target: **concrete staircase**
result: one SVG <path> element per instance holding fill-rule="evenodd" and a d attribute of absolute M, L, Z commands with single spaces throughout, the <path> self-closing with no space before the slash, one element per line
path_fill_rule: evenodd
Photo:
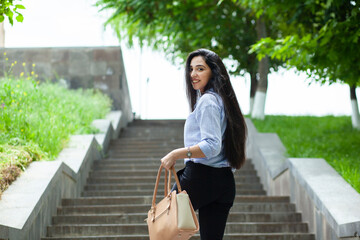
<path fill-rule="evenodd" d="M 113 240 L 133 239 L 139 240 L 148 239 L 147 226 L 144 220 L 147 216 L 147 212 L 150 208 L 156 174 L 160 163 L 160 158 L 173 149 L 183 145 L 183 127 L 184 121 L 179 120 L 165 121 L 143 121 L 137 120 L 130 124 L 121 134 L 120 138 L 111 142 L 110 150 L 107 157 L 95 163 L 81 198 L 72 199 L 63 199 L 62 206 L 58 208 L 57 216 L 53 216 L 53 225 L 48 227 L 47 236 L 42 240 L 62 240 L 69 239 L 78 240 L 82 239 Z M 308 234 L 308 227 L 306 223 L 301 222 L 301 214 L 296 212 L 295 205 L 290 203 L 288 197 L 266 196 L 252 163 L 249 159 L 243 168 L 235 173 L 237 195 L 234 205 L 229 216 L 224 239 L 259 240 L 315 240 L 314 234 Z M 160 187 L 159 201 L 162 197 L 164 187 Z M 183 167 L 182 160 L 176 166 L 178 170 Z M 201 239 L 198 234 L 191 239 Z"/>

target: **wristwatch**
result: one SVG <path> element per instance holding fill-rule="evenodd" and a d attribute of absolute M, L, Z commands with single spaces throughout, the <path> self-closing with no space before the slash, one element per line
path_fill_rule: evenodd
<path fill-rule="evenodd" d="M 190 158 L 191 158 L 192 154 L 190 151 L 190 147 L 187 147 L 188 152 L 187 153 L 187 157 Z"/>

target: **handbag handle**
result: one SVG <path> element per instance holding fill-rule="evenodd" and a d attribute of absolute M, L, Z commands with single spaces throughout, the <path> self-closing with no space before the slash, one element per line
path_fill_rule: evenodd
<path fill-rule="evenodd" d="M 165 177 L 164 181 L 165 179 L 164 188 L 164 197 L 165 197 L 170 193 L 171 189 L 171 171 L 166 171 L 165 169 Z"/>
<path fill-rule="evenodd" d="M 165 174 L 165 195 L 168 195 L 168 189 L 170 190 L 170 180 L 171 175 L 170 171 L 172 171 L 175 179 L 178 190 L 178 192 L 181 192 L 181 186 L 177 175 L 174 167 L 171 167 L 170 170 L 166 170 L 165 168 L 165 171 L 168 171 L 169 177 L 168 181 L 167 178 L 167 174 Z M 156 197 L 159 183 L 160 179 L 161 172 L 164 167 L 161 164 L 160 166 L 157 175 L 154 191 L 153 195 L 152 204 L 152 209 L 155 210 L 156 202 Z"/>

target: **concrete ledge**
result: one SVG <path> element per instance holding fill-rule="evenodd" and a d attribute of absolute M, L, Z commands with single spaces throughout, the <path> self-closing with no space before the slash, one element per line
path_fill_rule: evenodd
<path fill-rule="evenodd" d="M 262 183 L 267 194 L 272 196 L 276 195 L 289 196 L 290 192 L 288 182 L 286 178 L 284 178 L 286 170 L 288 169 L 288 165 L 287 160 L 285 156 L 286 150 L 282 143 L 277 134 L 271 133 L 259 133 L 253 130 L 252 132 L 253 136 L 249 137 L 251 143 L 247 144 L 251 147 L 250 157 L 251 156 L 254 165 L 259 174 L 261 183 Z"/>
<path fill-rule="evenodd" d="M 63 149 L 56 160 L 65 163 L 63 170 L 63 173 L 67 176 L 63 180 L 67 187 L 62 191 L 62 197 L 73 196 L 79 196 L 85 184 L 90 170 L 92 165 L 93 161 L 100 160 L 102 156 L 102 152 L 101 147 L 94 136 L 95 135 L 75 135 L 71 137 L 67 148 Z"/>
<path fill-rule="evenodd" d="M 58 157 L 55 161 L 51 161 L 33 162 L 21 176 L 4 192 L 0 201 L 0 239 L 20 240 L 25 239 L 39 239 L 45 235 L 47 226 L 51 224 L 51 217 L 56 214 L 56 209 L 60 204 L 62 198 L 79 197 L 85 183 L 94 160 L 100 159 L 102 155 L 101 149 L 107 149 L 111 138 L 115 137 L 114 132 L 120 132 L 123 115 L 120 112 L 111 114 L 113 121 L 107 120 L 95 120 L 93 125 L 99 127 L 102 135 L 76 135 L 72 136 L 66 148 L 62 150 Z M 118 126 L 115 130 L 113 127 L 113 122 Z M 97 139 L 102 140 L 99 145 Z M 117 115 L 119 119 L 114 119 Z"/>
<path fill-rule="evenodd" d="M 321 218 L 325 218 L 327 223 L 339 238 L 355 236 L 355 233 L 360 233 L 360 194 L 353 189 L 324 159 L 313 159 L 289 158 L 289 165 L 292 176 L 296 179 L 296 183 L 300 184 L 308 196 L 312 201 L 317 210 L 321 213 L 321 216 L 307 216 L 315 219 L 322 220 Z M 321 235 L 323 239 L 333 239 L 330 229 L 324 231 L 320 228 L 316 227 L 315 231 L 317 235 Z M 315 227 L 320 225 L 323 221 L 316 221 Z M 302 212 L 306 212 L 305 208 Z"/>
<path fill-rule="evenodd" d="M 94 120 L 92 124 L 94 126 L 100 130 L 100 133 L 95 134 L 95 137 L 102 149 L 103 153 L 107 152 L 110 142 L 110 141 L 113 137 L 115 132 L 111 123 L 110 120 L 104 119 L 96 119 L 98 120 Z"/>
<path fill-rule="evenodd" d="M 245 118 L 245 120 L 247 127 L 247 133 L 246 150 L 246 154 L 247 158 L 252 159 L 253 157 L 253 151 L 254 145 L 253 147 L 254 141 L 254 137 L 258 132 L 251 120 L 247 118 Z"/>
<path fill-rule="evenodd" d="M 280 139 L 277 134 L 271 133 L 258 133 L 255 137 L 256 143 L 264 160 L 266 166 L 269 172 L 270 176 L 274 179 L 277 177 L 288 168 L 286 160 L 284 156 L 286 149 L 282 143 Z"/>
<path fill-rule="evenodd" d="M 52 162 L 34 162 L 29 167 L 3 194 L 0 203 L 0 237 L 7 239 L 40 239 L 40 235 L 46 228 L 42 225 L 49 221 L 55 209 L 44 209 L 48 204 L 49 198 L 57 198 L 57 197 L 49 195 L 49 192 L 54 190 L 53 185 L 58 179 L 62 172 L 62 167 L 63 163 L 58 161 Z M 51 215 L 46 219 L 42 218 L 38 219 L 38 215 L 43 215 L 43 211 L 49 211 L 47 215 Z M 38 231 L 33 232 L 32 228 L 37 228 Z M 40 224 L 36 222 L 41 221 Z M 59 199 L 55 202 L 58 203 Z"/>
<path fill-rule="evenodd" d="M 95 148 L 101 146 L 95 140 L 93 135 L 72 135 L 69 142 L 66 148 L 61 151 L 57 159 L 59 161 L 61 161 L 68 165 L 72 171 L 76 174 L 79 173 L 82 164 L 88 155 L 91 154 L 91 147 L 94 145 Z M 98 155 L 97 158 L 99 157 Z"/>
<path fill-rule="evenodd" d="M 110 121 L 114 130 L 114 133 L 112 137 L 114 139 L 118 138 L 120 134 L 121 129 L 125 128 L 127 124 L 125 120 L 121 121 L 124 117 L 122 119 L 122 112 L 120 111 L 111 111 L 106 117 L 106 119 Z M 124 123 L 126 124 L 123 124 Z"/>

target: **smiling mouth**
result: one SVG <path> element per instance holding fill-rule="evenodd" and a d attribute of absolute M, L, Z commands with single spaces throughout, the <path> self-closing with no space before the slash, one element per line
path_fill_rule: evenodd
<path fill-rule="evenodd" d="M 200 82 L 200 80 L 192 80 L 192 83 L 196 83 Z"/>

